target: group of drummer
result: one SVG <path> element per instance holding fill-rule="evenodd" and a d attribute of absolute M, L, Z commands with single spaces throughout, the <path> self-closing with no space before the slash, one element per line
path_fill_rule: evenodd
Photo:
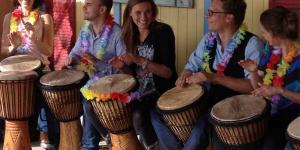
<path fill-rule="evenodd" d="M 154 148 L 158 146 L 163 150 L 192 149 L 206 149 L 212 136 L 216 136 L 209 121 L 209 110 L 217 103 L 227 98 L 241 94 L 250 94 L 268 99 L 271 105 L 269 127 L 261 142 L 260 149 L 279 149 L 290 148 L 285 139 L 286 127 L 299 115 L 300 91 L 300 84 L 299 29 L 297 15 L 282 7 L 270 8 L 262 13 L 260 20 L 262 35 L 267 42 L 266 44 L 255 35 L 247 31 L 243 24 L 246 10 L 246 3 L 242 0 L 213 0 L 207 15 L 210 32 L 204 35 L 196 49 L 190 56 L 184 70 L 177 79 L 175 67 L 175 39 L 173 31 L 169 25 L 156 21 L 158 10 L 153 0 L 129 0 L 125 9 L 122 28 L 113 21 L 113 17 L 109 14 L 112 7 L 112 0 L 85 0 L 83 9 L 84 19 L 89 22 L 81 29 L 75 45 L 66 60 L 66 64 L 87 73 L 90 79 L 87 86 L 106 76 L 118 73 L 131 74 L 137 79 L 138 85 L 131 96 L 136 99 L 133 103 L 132 121 L 135 131 L 143 145 L 148 149 Z M 37 0 L 19 0 L 22 16 L 16 22 L 17 27 L 12 26 L 17 9 L 5 18 L 3 35 L 2 46 L 1 55 L 30 54 L 40 59 L 49 57 L 52 52 L 53 45 L 50 41 L 53 37 L 53 25 L 50 15 L 41 15 L 34 21 L 34 5 Z M 169 103 L 170 107 L 175 105 L 179 109 L 193 99 L 193 93 L 181 96 L 183 89 L 195 84 L 201 84 L 204 92 L 199 99 L 206 102 L 200 104 L 206 106 L 201 108 L 201 116 L 196 118 L 187 138 L 180 139 L 161 112 L 162 107 L 157 108 L 157 101 L 162 94 L 176 85 L 175 97 L 168 97 L 172 99 L 184 98 L 179 102 Z M 99 149 L 98 145 L 101 138 L 109 141 L 108 131 L 98 119 L 86 96 L 82 101 L 83 107 L 83 126 L 82 149 Z M 214 149 L 224 149 L 224 141 L 212 140 Z M 196 95 L 201 90 L 194 90 Z"/>

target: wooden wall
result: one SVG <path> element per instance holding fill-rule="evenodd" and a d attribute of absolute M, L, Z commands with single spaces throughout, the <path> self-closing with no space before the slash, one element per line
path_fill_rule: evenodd
<path fill-rule="evenodd" d="M 2 38 L 3 22 L 3 21 L 5 14 L 12 10 L 12 1 L 10 0 L 1 0 L 0 11 L 0 41 L 2 40 L 1 37 Z M 0 50 L 1 48 L 1 41 L 0 43 Z M 1 60 L 1 56 L 0 58 Z"/>
<path fill-rule="evenodd" d="M 194 8 L 186 8 L 164 7 L 159 7 L 159 12 L 158 19 L 159 21 L 167 23 L 172 26 L 175 35 L 176 41 L 176 64 L 178 72 L 182 71 L 183 68 L 186 63 L 189 56 L 192 51 L 196 48 L 197 44 L 203 35 L 204 33 L 204 17 L 206 10 L 204 10 L 204 0 L 195 0 L 195 4 Z M 260 34 L 259 23 L 259 17 L 262 11 L 268 8 L 269 0 L 246 0 L 247 4 L 247 9 L 245 21 L 248 26 L 249 30 L 259 35 Z M 76 28 L 77 34 L 80 29 L 80 27 L 83 23 L 82 12 L 82 0 L 77 0 L 76 11 Z M 126 6 L 124 3 L 122 6 L 122 13 Z"/>

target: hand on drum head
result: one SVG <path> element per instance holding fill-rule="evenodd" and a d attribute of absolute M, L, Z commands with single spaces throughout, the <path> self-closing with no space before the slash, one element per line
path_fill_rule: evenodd
<path fill-rule="evenodd" d="M 199 73 L 194 73 L 186 79 L 186 82 L 189 84 L 193 84 L 193 83 L 197 84 L 202 83 L 205 81 L 207 81 L 207 77 L 201 72 L 197 72 Z"/>
<path fill-rule="evenodd" d="M 87 52 L 81 52 L 80 55 L 82 58 L 86 60 L 93 65 L 97 63 L 96 62 L 99 60 L 91 54 Z"/>
<path fill-rule="evenodd" d="M 123 61 L 124 62 L 129 65 L 135 62 L 136 60 L 135 61 L 136 57 L 134 54 L 128 52 L 124 54 L 120 56 L 119 55 L 119 59 Z"/>
<path fill-rule="evenodd" d="M 283 93 L 283 89 L 279 87 L 275 87 L 261 84 L 262 83 L 258 83 L 259 88 L 256 89 L 251 92 L 253 95 L 257 96 L 270 97 L 274 95 L 281 94 Z"/>
<path fill-rule="evenodd" d="M 192 72 L 188 71 L 189 70 L 184 70 L 182 74 L 181 72 L 181 74 L 176 81 L 175 85 L 177 86 L 175 87 L 180 87 L 181 88 L 185 86 L 187 82 L 186 81 L 187 78 L 192 75 Z"/>
<path fill-rule="evenodd" d="M 65 67 L 64 68 L 73 64 L 74 62 L 74 58 L 71 56 L 67 56 L 65 59 Z"/>
<path fill-rule="evenodd" d="M 253 72 L 257 71 L 257 62 L 256 62 L 252 60 L 248 59 L 246 60 L 242 60 L 238 62 L 239 65 L 249 72 Z"/>
<path fill-rule="evenodd" d="M 117 57 L 114 57 L 109 60 L 109 64 L 110 64 L 115 68 L 121 69 L 122 68 L 126 65 L 125 64 L 122 60 Z"/>

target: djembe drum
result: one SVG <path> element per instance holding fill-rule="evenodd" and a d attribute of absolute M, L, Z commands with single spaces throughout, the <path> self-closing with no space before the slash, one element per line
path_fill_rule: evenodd
<path fill-rule="evenodd" d="M 290 142 L 293 149 L 296 150 L 300 150 L 300 117 L 298 117 L 290 123 L 287 129 L 287 137 L 289 141 Z"/>
<path fill-rule="evenodd" d="M 136 80 L 132 76 L 125 74 L 113 74 L 115 75 L 106 76 L 97 80 L 89 85 L 88 89 L 93 93 L 101 96 L 99 101 L 99 98 L 91 101 L 94 111 L 102 125 L 110 131 L 111 140 L 112 144 L 112 150 L 137 150 L 142 148 L 139 143 L 136 135 L 133 129 L 132 120 L 132 103 L 127 103 L 125 102 L 129 95 L 127 94 L 136 86 Z"/>
<path fill-rule="evenodd" d="M 80 123 L 80 119 L 79 119 L 82 114 L 82 105 L 80 101 L 81 99 L 80 88 L 85 84 L 86 78 L 85 74 L 81 71 L 69 70 L 59 70 L 61 71 L 56 71 L 48 73 L 41 77 L 40 82 L 40 86 L 44 99 L 50 110 L 50 111 L 59 122 L 60 120 L 60 139 L 59 150 L 79 150 L 81 145 L 82 128 Z"/>
<path fill-rule="evenodd" d="M 218 142 L 229 149 L 261 149 L 262 144 L 262 140 L 268 128 L 268 121 L 270 117 L 270 105 L 262 98 L 249 95 L 238 95 L 223 100 L 214 105 L 210 113 L 210 120 L 213 125 L 214 131 L 217 137 Z"/>
<path fill-rule="evenodd" d="M 158 99 L 157 103 L 158 111 L 162 116 L 167 125 L 170 129 L 177 137 L 181 142 L 185 143 L 189 137 L 192 130 L 196 122 L 203 113 L 206 106 L 204 100 L 200 98 L 203 96 L 204 92 L 201 86 L 196 84 L 193 84 L 183 88 L 174 88 L 167 91 Z"/>
<path fill-rule="evenodd" d="M 0 72 L 0 116 L 5 119 L 5 137 L 3 147 L 4 150 L 30 150 L 31 148 L 29 132 L 27 119 L 33 115 L 34 109 L 35 87 L 35 81 L 38 77 L 37 73 L 33 71 L 27 72 Z"/>
<path fill-rule="evenodd" d="M 23 71 L 21 72 L 28 71 L 35 71 L 39 72 L 40 71 L 39 68 L 40 68 L 42 63 L 41 62 L 40 60 L 32 56 L 28 55 L 17 55 L 15 56 L 11 56 L 7 58 L 6 58 L 0 62 L 0 70 L 1 72 L 12 71 Z"/>

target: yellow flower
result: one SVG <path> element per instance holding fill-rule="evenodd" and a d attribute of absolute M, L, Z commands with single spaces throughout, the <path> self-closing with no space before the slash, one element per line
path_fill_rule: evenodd
<path fill-rule="evenodd" d="M 89 100 L 93 100 L 95 98 L 95 94 L 85 86 L 80 89 L 80 90 L 82 94 L 85 98 L 85 99 Z"/>
<path fill-rule="evenodd" d="M 272 83 L 273 75 L 274 71 L 268 68 L 267 70 L 266 68 L 266 75 L 264 77 L 263 81 L 264 85 L 271 85 Z"/>

